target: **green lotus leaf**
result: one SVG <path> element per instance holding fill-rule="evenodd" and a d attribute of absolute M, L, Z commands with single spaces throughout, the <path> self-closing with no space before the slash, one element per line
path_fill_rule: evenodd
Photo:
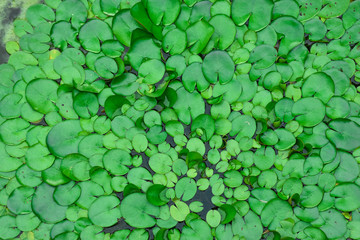
<path fill-rule="evenodd" d="M 81 192 L 81 187 L 74 182 L 72 181 L 68 183 L 63 185 L 57 186 L 54 192 L 54 194 L 53 196 L 55 201 L 60 205 L 64 206 L 68 206 L 72 204 L 77 201 L 80 196 Z"/>
<path fill-rule="evenodd" d="M 341 213 L 334 209 L 329 209 L 329 210 L 321 212 L 320 211 L 320 215 L 324 222 L 325 222 L 320 228 L 326 235 L 327 239 L 332 239 L 341 238 L 345 233 L 347 229 L 346 226 L 346 221 L 344 217 Z"/>
<path fill-rule="evenodd" d="M 46 23 L 48 21 L 54 21 L 55 19 L 55 14 L 51 8 L 46 5 L 40 4 L 36 4 L 29 7 L 26 12 L 26 18 L 30 24 L 34 26 L 34 27 L 42 23 Z"/>
<path fill-rule="evenodd" d="M 349 87 L 350 85 L 348 78 L 345 73 L 340 71 L 336 69 L 329 69 L 325 71 L 324 72 L 331 77 L 335 85 L 335 96 L 340 96 L 344 94 Z"/>
<path fill-rule="evenodd" d="M 259 216 L 256 215 L 253 211 L 249 211 L 245 216 L 241 217 L 240 215 L 236 214 L 232 224 L 232 229 L 233 233 L 237 235 L 250 240 L 253 239 L 253 240 L 261 238 L 262 232 L 261 222 Z"/>
<path fill-rule="evenodd" d="M 86 6 L 84 5 L 84 1 L 72 0 L 64 0 L 66 1 L 62 1 L 56 9 L 56 21 L 64 21 L 68 22 L 71 21 L 72 26 L 76 29 L 78 30 L 82 24 L 83 25 L 86 22 L 88 14 Z"/>
<path fill-rule="evenodd" d="M 343 24 L 345 28 L 346 29 L 350 28 L 359 18 L 360 20 L 360 18 L 359 14 L 357 10 L 359 6 L 360 6 L 358 1 L 351 1 L 351 2 L 348 8 L 345 13 L 344 13 L 342 17 L 343 21 Z"/>
<path fill-rule="evenodd" d="M 281 78 L 281 74 L 278 72 L 273 71 L 266 74 L 264 78 L 264 87 L 269 90 L 272 91 L 280 85 L 282 79 Z"/>
<path fill-rule="evenodd" d="M 341 118 L 345 118 L 349 115 L 350 111 L 350 106 L 349 104 L 344 98 L 340 97 L 332 97 L 327 104 L 326 110 L 326 114 L 329 118 L 334 119 Z"/>
<path fill-rule="evenodd" d="M 311 176 L 313 176 L 317 174 L 322 170 L 323 166 L 323 162 L 321 158 L 318 154 L 313 154 L 307 158 L 305 162 L 304 167 L 305 174 L 307 174 Z"/>
<path fill-rule="evenodd" d="M 340 163 L 336 170 L 335 169 L 334 175 L 336 178 L 337 182 L 354 182 L 359 174 L 359 168 L 355 159 L 352 155 L 346 152 L 340 151 L 338 151 L 336 157 L 336 158 L 340 158 Z"/>
<path fill-rule="evenodd" d="M 104 168 L 114 175 L 124 175 L 128 173 L 129 169 L 130 168 L 126 167 L 131 165 L 131 155 L 124 150 L 118 149 L 112 149 L 110 150 L 109 150 L 104 154 L 103 159 Z"/>
<path fill-rule="evenodd" d="M 172 240 L 205 239 L 360 239 L 359 187 L 360 125 L 359 69 L 360 49 L 360 0 L 255 0 L 251 2 L 243 0 L 228 1 L 174 0 L 46 0 L 30 7 L 13 22 L 14 28 L 10 33 L 4 27 L 4 56 L 0 71 L 0 203 L 3 207 L 0 219 L 0 239 L 39 239 L 72 240 L 81 239 L 167 239 Z M 10 4 L 7 13 L 18 15 L 19 10 Z"/>
<path fill-rule="evenodd" d="M 203 91 L 207 89 L 209 85 L 209 83 L 205 78 L 201 67 L 202 67 L 201 63 L 199 63 L 195 62 L 186 67 L 186 68 L 182 76 L 182 80 L 184 87 L 187 91 L 192 92 L 194 91 L 196 86 L 198 90 L 202 92 Z"/>
<path fill-rule="evenodd" d="M 282 187 L 282 193 L 286 195 L 285 196 L 291 199 L 297 194 L 299 195 L 301 194 L 303 190 L 303 186 L 301 181 L 299 179 L 295 178 L 289 178 L 287 179 L 286 179 Z"/>
<path fill-rule="evenodd" d="M 201 19 L 204 19 L 205 21 L 209 21 L 210 17 L 211 2 L 202 1 L 198 1 L 191 9 L 190 22 L 191 23 L 195 22 Z"/>
<path fill-rule="evenodd" d="M 139 84 L 140 83 L 136 82 L 137 78 L 134 74 L 130 73 L 123 73 L 123 74 L 115 78 L 111 81 L 111 88 L 113 92 L 119 95 L 127 96 L 133 94 L 139 88 Z"/>
<path fill-rule="evenodd" d="M 210 115 L 209 115 L 204 114 L 200 115 L 192 121 L 191 130 L 192 132 L 196 132 L 201 131 L 201 135 L 200 133 L 201 138 L 203 141 L 207 141 L 210 140 L 210 139 L 214 133 L 215 129 L 215 123 L 213 119 L 212 119 Z"/>
<path fill-rule="evenodd" d="M 147 133 L 146 134 L 146 135 L 148 139 L 151 144 L 159 144 L 165 141 L 167 137 L 167 136 L 166 132 L 162 131 L 162 126 L 158 126 L 154 125 L 156 126 L 151 127 Z"/>
<path fill-rule="evenodd" d="M 124 198 L 120 205 L 121 213 L 127 223 L 131 226 L 137 228 L 147 228 L 151 227 L 155 225 L 156 220 L 151 216 L 158 217 L 160 213 L 159 207 L 153 205 L 147 201 L 145 194 L 139 193 L 133 193 Z M 141 219 L 141 221 L 138 220 Z"/>
<path fill-rule="evenodd" d="M 80 47 L 80 45 L 76 38 L 77 34 L 76 30 L 71 26 L 71 24 L 65 21 L 58 21 L 52 26 L 51 33 L 51 39 L 55 47 L 59 48 L 59 49 L 63 50 L 68 47 L 66 46 L 69 44 L 76 48 Z"/>
<path fill-rule="evenodd" d="M 198 54 L 205 48 L 214 32 L 214 27 L 207 22 L 203 20 L 201 20 L 192 24 L 186 29 L 187 39 L 188 43 L 187 44 L 188 49 L 190 46 L 190 52 L 194 54 Z"/>
<path fill-rule="evenodd" d="M 271 169 L 269 168 L 274 164 L 275 160 L 275 152 L 272 148 L 266 147 L 268 148 L 262 147 L 255 152 L 254 161 L 255 165 L 261 170 Z M 282 140 L 280 136 L 280 141 Z"/>
<path fill-rule="evenodd" d="M 192 240 L 198 239 L 199 240 L 204 240 L 212 238 L 211 233 L 211 229 L 207 223 L 200 219 L 194 219 L 190 221 L 188 226 L 184 226 L 182 230 L 182 238 Z"/>
<path fill-rule="evenodd" d="M 56 203 L 52 197 L 55 189 L 54 187 L 50 186 L 45 183 L 44 183 L 39 186 L 38 186 L 32 199 L 31 205 L 34 213 L 38 216 L 40 220 L 46 223 L 56 223 L 61 221 L 66 218 L 65 217 L 66 212 L 67 208 L 66 206 L 62 206 Z"/>
<path fill-rule="evenodd" d="M 348 9 L 350 2 L 350 0 L 346 0 L 339 2 L 335 0 L 327 0 L 325 5 L 318 14 L 318 16 L 325 18 L 330 18 L 337 17 L 341 15 Z"/>
<path fill-rule="evenodd" d="M 353 26 L 346 30 L 345 34 L 342 36 L 341 41 L 350 44 L 355 44 L 359 42 L 360 42 L 360 38 L 359 34 L 360 28 L 359 24 L 354 24 Z"/>
<path fill-rule="evenodd" d="M 211 210 L 207 212 L 206 217 L 206 221 L 209 225 L 209 226 L 214 228 L 218 226 L 219 225 L 221 220 L 221 216 L 219 212 L 220 211 L 215 210 Z"/>
<path fill-rule="evenodd" d="M 120 7 L 121 0 L 100 0 L 100 6 L 103 13 L 110 16 L 114 16 L 117 12 Z"/>
<path fill-rule="evenodd" d="M 251 63 L 253 63 L 253 67 L 257 70 L 265 69 L 269 67 L 273 64 L 274 64 L 277 57 L 277 52 L 275 48 L 269 45 L 261 45 L 254 48 L 251 52 L 250 57 L 248 61 Z"/>
<path fill-rule="evenodd" d="M 152 33 L 157 39 L 161 40 L 162 38 L 161 29 L 162 31 L 161 27 L 154 24 L 149 17 L 149 15 L 145 6 L 146 5 L 148 1 L 144 2 L 138 2 L 130 9 L 131 15 L 134 19 L 150 33 Z"/>
<path fill-rule="evenodd" d="M 51 167 L 40 173 L 40 176 L 44 182 L 52 186 L 57 186 L 63 184 L 65 184 L 70 181 L 70 179 L 63 175 L 60 169 L 61 161 L 61 159 L 55 159 L 54 163 Z M 40 180 L 39 184 L 37 184 L 38 186 L 41 182 Z"/>
<path fill-rule="evenodd" d="M 345 33 L 345 29 L 342 20 L 338 18 L 330 18 L 325 21 L 326 27 L 328 30 L 326 37 L 330 39 L 337 39 L 341 37 Z M 346 15 L 343 15 L 343 19 L 345 16 Z"/>
<path fill-rule="evenodd" d="M 163 63 L 159 60 L 155 59 L 152 59 L 142 63 L 139 68 L 139 76 L 143 78 L 142 82 L 149 84 L 154 84 L 158 82 L 163 78 L 165 71 L 165 67 Z"/>
<path fill-rule="evenodd" d="M 92 225 L 88 224 L 90 223 L 86 223 L 89 225 L 85 225 L 85 226 L 81 232 L 80 237 L 85 239 L 86 238 L 100 240 L 102 238 L 104 238 L 104 234 L 105 233 L 101 232 L 103 228 L 101 228 L 100 226 Z"/>
<path fill-rule="evenodd" d="M 147 149 L 148 145 L 148 141 L 145 135 L 143 134 L 139 134 L 135 135 L 132 141 L 132 145 L 135 151 L 138 152 L 143 152 Z"/>
<path fill-rule="evenodd" d="M 161 24 L 165 25 L 169 25 L 173 23 L 176 19 L 178 16 L 180 12 L 180 2 L 176 0 L 167 0 L 163 1 L 159 0 L 148 0 L 146 3 L 146 7 L 150 18 L 153 23 L 157 25 Z"/>
<path fill-rule="evenodd" d="M 268 130 L 264 132 L 260 137 L 261 142 L 266 145 L 275 145 L 278 141 L 279 139 L 275 132 L 272 130 Z"/>
<path fill-rule="evenodd" d="M 132 33 L 135 29 L 140 28 L 140 26 L 131 15 L 130 10 L 126 9 L 122 9 L 114 16 L 112 24 L 112 30 L 114 34 L 115 37 L 124 45 L 129 47 L 131 41 Z"/>
<path fill-rule="evenodd" d="M 89 219 L 96 225 L 103 227 L 108 227 L 114 225 L 118 220 L 121 216 L 120 208 L 116 206 L 120 205 L 120 200 L 115 196 L 109 195 L 111 196 L 102 196 L 96 199 L 92 204 L 89 209 Z"/>
<path fill-rule="evenodd" d="M 232 129 L 230 132 L 230 136 L 234 136 L 237 135 L 237 137 L 247 137 L 251 138 L 255 134 L 256 128 L 256 121 L 251 117 L 247 115 L 241 115 L 232 120 Z"/>
<path fill-rule="evenodd" d="M 275 146 L 276 149 L 281 150 L 285 150 L 291 148 L 296 142 L 295 136 L 289 131 L 285 129 L 281 128 L 279 128 L 275 130 L 276 135 L 278 136 L 279 140 Z"/>
<path fill-rule="evenodd" d="M 299 21 L 304 22 L 310 19 L 311 19 L 321 10 L 322 6 L 322 1 L 320 0 L 296 0 L 299 5 L 300 9 L 300 12 L 298 18 Z"/>
<path fill-rule="evenodd" d="M 129 102 L 125 97 L 118 95 L 113 95 L 115 96 L 111 96 L 106 99 L 104 106 L 106 114 L 109 118 L 113 119 L 117 116 L 121 115 L 122 113 L 122 106 L 123 106 L 130 103 Z"/>
<path fill-rule="evenodd" d="M 323 119 L 325 115 L 325 107 L 324 105 L 319 99 L 311 97 L 307 97 L 299 100 L 300 101 L 295 102 L 292 109 L 292 113 L 295 118 L 295 120 L 299 122 L 302 125 L 306 127 L 312 127 L 320 123 Z"/>
<path fill-rule="evenodd" d="M 140 66 L 144 60 L 145 59 L 155 59 L 160 60 L 161 58 L 160 51 L 160 47 L 155 43 L 153 39 L 149 38 L 141 38 L 132 42 L 131 46 L 127 54 L 129 58 L 130 63 L 133 68 L 138 71 Z"/>
<path fill-rule="evenodd" d="M 0 237 L 4 239 L 9 239 L 14 238 L 19 235 L 20 231 L 17 227 L 17 225 L 15 221 L 15 217 L 14 216 L 4 215 L 0 217 L 0 221 L 2 228 L 0 232 Z"/>
<path fill-rule="evenodd" d="M 224 179 L 224 184 L 229 187 L 231 188 L 235 188 L 241 186 L 241 185 L 243 181 L 243 176 L 238 171 L 234 170 L 229 170 L 231 171 L 226 171 L 224 174 L 225 178 Z"/>
<path fill-rule="evenodd" d="M 187 37 L 185 32 L 179 29 L 175 28 L 166 33 L 163 40 L 162 45 L 162 49 L 163 47 L 164 51 L 172 55 L 180 54 L 186 49 L 187 41 Z"/>
<path fill-rule="evenodd" d="M 214 98 L 220 101 L 222 99 L 221 98 L 225 101 L 231 104 L 237 101 L 241 98 L 243 92 L 243 85 L 242 87 L 243 80 L 247 78 L 248 77 L 243 77 L 246 75 L 240 75 L 236 77 L 234 77 L 228 83 L 224 84 L 222 84 L 219 82 L 216 83 L 213 89 L 213 98 Z M 213 104 L 217 104 L 218 102 L 217 101 Z M 246 95 L 243 96 L 246 97 Z"/>
<path fill-rule="evenodd" d="M 36 171 L 42 171 L 48 169 L 53 163 L 55 159 L 54 155 L 50 155 L 50 153 L 48 149 L 42 145 L 40 144 L 35 144 L 29 148 L 25 155 L 26 163 L 30 168 Z"/>
<path fill-rule="evenodd" d="M 319 218 L 319 212 L 318 208 L 305 208 L 303 209 L 299 207 L 296 207 L 294 210 L 295 215 L 302 220 L 306 222 L 311 222 Z"/>
<path fill-rule="evenodd" d="M 16 36 L 21 37 L 29 33 L 33 33 L 34 31 L 34 30 L 30 23 L 27 21 L 23 19 L 17 19 L 13 22 L 14 24 L 14 32 Z"/>
<path fill-rule="evenodd" d="M 74 99 L 74 104 L 73 106 L 76 113 L 82 118 L 90 118 L 96 115 L 98 111 L 99 107 L 99 105 L 95 94 L 82 92 L 82 93 L 77 94 Z"/>
<path fill-rule="evenodd" d="M 316 207 L 321 201 L 323 197 L 323 193 L 321 189 L 317 186 L 305 186 L 300 196 L 300 204 L 304 207 L 309 208 Z"/>
<path fill-rule="evenodd" d="M 195 144 L 190 146 L 192 147 L 188 149 L 190 150 L 194 150 L 196 151 L 191 151 L 187 153 L 186 158 L 186 164 L 188 168 L 199 167 L 199 165 L 204 160 L 202 156 L 199 152 L 203 152 L 203 148 L 202 150 L 203 145 L 198 141 L 190 141 L 190 143 Z"/>
<path fill-rule="evenodd" d="M 102 135 L 98 134 L 92 134 L 86 136 L 80 141 L 79 146 L 79 153 L 89 158 L 92 157 L 97 154 L 102 154 L 107 151 L 102 147 L 104 147 L 103 142 L 104 139 Z M 106 119 L 108 120 L 107 122 L 108 126 L 103 126 L 107 129 L 107 133 L 110 128 L 110 119 Z M 100 118 L 100 122 L 101 120 L 103 118 Z"/>
<path fill-rule="evenodd" d="M 275 229 L 280 226 L 280 222 L 284 220 L 293 216 L 293 211 L 290 205 L 285 201 L 278 199 L 272 199 L 266 204 L 261 213 L 261 220 L 262 224 L 270 229 L 270 230 Z"/>
<path fill-rule="evenodd" d="M 333 40 L 328 46 L 328 50 L 329 54 L 328 57 L 333 60 L 340 60 L 344 58 L 348 55 L 349 55 L 350 49 L 350 48 L 346 43 L 345 45 L 343 40 Z M 353 36 L 353 40 L 357 41 L 356 40 L 355 36 Z"/>
<path fill-rule="evenodd" d="M 173 55 L 168 58 L 166 62 L 166 70 L 171 73 L 174 74 L 176 74 L 176 76 L 179 76 L 183 74 L 186 68 L 185 57 L 181 55 Z"/>
<path fill-rule="evenodd" d="M 317 41 L 322 40 L 327 32 L 327 29 L 324 23 L 318 18 L 312 18 L 311 20 L 307 21 L 304 25 L 304 29 L 305 33 L 309 34 L 309 40 L 313 41 Z"/>
<path fill-rule="evenodd" d="M 299 14 L 299 10 L 300 11 L 298 3 L 294 0 L 287 0 L 283 1 L 275 2 L 272 14 L 272 19 L 275 19 L 284 15 L 293 16 L 291 17 L 297 18 Z"/>
<path fill-rule="evenodd" d="M 121 61 L 117 62 L 112 58 L 105 56 L 104 56 L 97 59 L 96 60 L 94 66 L 97 74 L 105 79 L 110 79 L 114 77 L 115 75 L 119 73 L 120 75 L 123 71 L 123 69 L 121 69 Z M 120 67 L 120 71 L 119 69 Z"/>
<path fill-rule="evenodd" d="M 295 19 L 291 17 L 284 16 L 279 18 L 272 22 L 271 26 L 273 27 L 278 34 L 282 34 L 284 36 L 281 40 L 278 52 L 279 57 L 280 56 L 284 56 L 288 54 L 290 50 L 291 50 L 303 42 L 304 34 L 304 28 L 302 24 Z"/>
<path fill-rule="evenodd" d="M 196 184 L 194 180 L 187 177 L 183 177 L 185 178 L 181 178 L 176 184 L 175 189 L 176 197 L 180 199 L 180 197 L 183 201 L 187 201 L 190 200 L 195 196 L 197 189 Z"/>
<path fill-rule="evenodd" d="M 259 216 L 261 212 L 266 204 L 271 200 L 276 198 L 276 195 L 274 191 L 269 189 L 263 188 L 257 188 L 252 191 L 248 201 L 249 201 L 249 205 L 247 208 L 245 204 L 239 204 L 239 206 L 243 205 L 245 205 L 245 207 L 243 206 L 241 207 L 246 211 L 241 210 L 239 215 L 244 215 L 249 211 L 249 207 L 250 206 L 253 211 Z"/>
<path fill-rule="evenodd" d="M 352 151 L 356 149 L 359 145 L 360 143 L 360 139 L 357 137 L 360 132 L 360 126 L 356 123 L 350 120 L 346 119 L 335 119 L 329 123 L 329 128 L 331 128 L 326 131 L 326 136 L 338 149 L 348 151 Z"/>
<path fill-rule="evenodd" d="M 209 21 L 209 25 L 210 23 L 214 28 L 214 32 L 207 45 L 204 51 L 207 52 L 211 51 L 214 48 L 219 48 L 220 50 L 224 50 L 226 49 L 234 42 L 236 33 L 236 27 L 234 23 L 231 18 L 222 14 L 218 15 L 216 15 L 212 17 Z"/>
<path fill-rule="evenodd" d="M 149 160 L 149 165 L 153 171 L 160 174 L 164 174 L 168 173 L 171 169 L 172 162 L 171 158 L 167 155 L 162 153 L 158 153 L 153 155 L 152 155 Z"/>
<path fill-rule="evenodd" d="M 319 72 L 311 75 L 306 79 L 302 87 L 302 96 L 305 97 L 316 97 L 323 101 L 326 104 L 334 94 L 334 92 L 335 88 L 334 83 L 330 77 L 323 73 Z"/>
<path fill-rule="evenodd" d="M 48 147 L 50 152 L 54 155 L 60 157 L 64 157 L 69 154 L 78 152 L 78 146 L 80 142 L 83 137 L 79 134 L 83 131 L 80 124 L 80 121 L 76 120 L 66 120 L 68 121 L 61 122 L 53 127 L 49 132 L 46 139 L 46 143 Z"/>
<path fill-rule="evenodd" d="M 318 185 L 326 192 L 328 192 L 334 188 L 336 183 L 336 179 L 333 175 L 329 173 L 325 173 L 320 176 L 319 179 Z"/>
<path fill-rule="evenodd" d="M 70 154 L 66 156 L 66 157 L 62 159 L 60 168 L 62 173 L 67 177 L 75 181 L 85 181 L 89 179 L 90 179 L 89 171 L 91 167 L 87 158 L 84 156 L 80 154 Z"/>
<path fill-rule="evenodd" d="M 16 216 L 16 225 L 19 230 L 24 231 L 30 231 L 34 230 L 39 226 L 41 222 L 39 218 L 33 213 L 28 213 L 30 214 L 20 215 Z"/>
<path fill-rule="evenodd" d="M 112 58 L 116 58 L 121 57 L 122 54 L 124 50 L 124 47 L 119 41 L 115 40 L 108 40 L 104 42 L 103 43 L 101 47 L 102 51 L 105 55 L 110 57 Z M 117 60 L 120 62 L 118 59 Z"/>
<path fill-rule="evenodd" d="M 287 98 L 283 98 L 278 102 L 276 103 L 275 108 L 275 113 L 278 118 L 286 123 L 292 120 L 293 118 L 292 114 L 292 110 L 294 103 L 295 102 L 291 99 Z"/>
<path fill-rule="evenodd" d="M 215 2 L 211 7 L 210 12 L 212 16 L 223 14 L 223 15 L 230 16 L 231 8 L 231 4 L 228 2 L 224 1 L 220 0 L 222 1 Z"/>
<path fill-rule="evenodd" d="M 336 208 L 341 211 L 348 212 L 353 211 L 358 208 L 360 204 L 357 200 L 360 194 L 360 187 L 352 183 L 346 183 L 335 186 L 335 187 L 331 192 L 331 196 L 336 198 L 335 199 L 335 208 Z"/>
<path fill-rule="evenodd" d="M 25 141 L 27 132 L 29 129 L 30 124 L 26 121 L 20 118 L 16 118 L 18 119 L 12 119 L 4 121 L 0 126 L 0 136 L 3 142 L 4 143 L 8 145 L 17 145 Z M 13 164 L 16 165 L 18 164 Z"/>
<path fill-rule="evenodd" d="M 14 189 L 14 190 L 10 195 L 7 202 L 7 206 L 10 211 L 15 214 L 25 214 L 30 213 L 32 212 L 31 203 L 32 197 L 35 191 L 34 189 L 29 187 L 21 186 L 21 187 Z"/>
<path fill-rule="evenodd" d="M 84 49 L 90 52 L 98 53 L 101 51 L 100 42 L 101 41 L 105 41 L 113 38 L 113 34 L 111 29 L 108 24 L 100 20 L 91 20 L 81 26 L 81 28 L 79 32 L 79 36 L 80 43 Z"/>
<path fill-rule="evenodd" d="M 39 185 L 42 183 L 41 172 L 38 172 L 31 169 L 25 165 L 24 165 L 17 169 L 16 174 L 16 178 L 18 179 L 19 183 L 23 185 L 24 186 L 34 187 Z"/>
<path fill-rule="evenodd" d="M 252 4 L 244 0 L 235 0 L 232 4 L 232 17 L 235 23 L 239 26 L 245 24 L 249 19 L 249 29 L 256 31 L 258 31 L 264 28 L 269 24 L 271 20 L 271 16 L 274 4 L 271 0 L 258 0 Z"/>
<path fill-rule="evenodd" d="M 186 124 L 190 123 L 191 119 L 194 119 L 205 112 L 205 106 L 204 102 L 201 97 L 201 96 L 198 92 L 188 93 L 184 88 L 180 88 L 176 90 L 176 91 L 178 98 L 176 102 L 173 107 L 179 118 L 179 120 Z"/>
<path fill-rule="evenodd" d="M 153 184 L 155 185 L 150 186 L 147 191 L 146 194 L 147 200 L 152 204 L 156 206 L 161 206 L 167 204 L 167 203 L 169 200 L 170 199 L 166 198 L 166 187 L 162 185 L 158 184 Z"/>
<path fill-rule="evenodd" d="M 19 51 L 14 53 L 9 57 L 8 64 L 12 65 L 15 69 L 16 70 L 22 69 L 23 68 L 28 65 L 33 66 L 39 65 L 37 64 L 39 63 L 38 61 L 34 56 L 29 53 L 27 53 L 23 51 Z"/>
<path fill-rule="evenodd" d="M 7 94 L 0 102 L 0 115 L 5 118 L 15 118 L 19 117 L 21 113 L 21 109 L 22 105 L 21 104 L 22 96 L 19 94 Z"/>
<path fill-rule="evenodd" d="M 304 234 L 311 239 L 315 239 L 314 238 L 321 240 L 319 239 L 323 240 L 327 239 L 327 238 L 324 232 L 321 230 L 317 228 L 313 227 L 308 227 L 304 229 Z"/>
<path fill-rule="evenodd" d="M 36 53 L 44 53 L 49 50 L 50 46 L 49 47 L 50 38 L 47 34 L 43 33 L 35 33 L 33 34 L 27 34 L 20 38 L 19 43 L 20 46 L 22 50 L 29 52 Z"/>
<path fill-rule="evenodd" d="M 104 195 L 104 191 L 101 185 L 98 184 L 92 181 L 86 181 L 82 182 L 79 182 L 78 184 L 81 188 L 81 194 L 79 198 L 76 202 L 77 205 L 82 208 L 87 209 L 88 209 L 95 200 L 100 196 Z"/>

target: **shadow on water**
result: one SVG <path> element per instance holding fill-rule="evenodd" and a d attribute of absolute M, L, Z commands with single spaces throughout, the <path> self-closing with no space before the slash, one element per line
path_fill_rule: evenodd
<path fill-rule="evenodd" d="M 9 4 L 1 11 L 5 14 L 5 15 L 1 23 L 2 27 L 1 31 L 0 32 L 0 64 L 5 63 L 8 61 L 9 55 L 6 51 L 5 46 L 4 40 L 5 32 L 5 26 L 12 25 L 14 20 L 20 15 L 21 11 L 21 9 L 19 8 L 11 8 Z"/>

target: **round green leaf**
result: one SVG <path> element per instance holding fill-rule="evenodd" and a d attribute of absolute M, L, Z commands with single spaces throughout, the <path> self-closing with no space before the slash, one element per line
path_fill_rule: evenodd
<path fill-rule="evenodd" d="M 120 208 L 117 206 L 120 204 L 120 200 L 117 197 L 109 195 L 111 196 L 102 196 L 96 199 L 92 204 L 89 209 L 89 220 L 96 225 L 103 227 L 109 227 L 113 225 L 118 222 L 118 220 L 121 216 Z"/>
<path fill-rule="evenodd" d="M 122 215 L 127 223 L 131 226 L 137 228 L 149 228 L 155 225 L 156 220 L 151 216 L 158 217 L 160 213 L 159 207 L 153 205 L 148 202 L 145 194 L 139 193 L 133 193 L 124 198 L 120 205 L 120 208 Z M 141 219 L 141 221 L 138 220 Z"/>
<path fill-rule="evenodd" d="M 207 55 L 206 56 L 203 63 L 202 68 L 203 73 L 208 82 L 212 83 L 216 83 L 218 81 L 222 84 L 224 84 L 230 81 L 233 77 L 235 66 L 233 61 L 229 55 L 224 51 L 213 51 Z"/>

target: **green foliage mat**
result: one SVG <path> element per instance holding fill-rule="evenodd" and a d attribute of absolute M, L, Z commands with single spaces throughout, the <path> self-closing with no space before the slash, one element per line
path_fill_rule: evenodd
<path fill-rule="evenodd" d="M 6 49 L 11 55 L 7 63 L 0 66 L 0 239 L 111 240 L 132 239 L 180 240 L 333 239 L 360 239 L 360 186 L 359 174 L 360 152 L 360 58 L 360 0 L 220 0 L 216 1 L 184 0 L 46 0 L 27 9 L 26 18 L 14 20 L 14 31 L 20 40 L 7 42 Z"/>

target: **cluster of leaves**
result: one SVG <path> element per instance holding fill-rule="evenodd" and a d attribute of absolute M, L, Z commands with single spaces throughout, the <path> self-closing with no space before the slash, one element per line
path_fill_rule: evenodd
<path fill-rule="evenodd" d="M 360 152 L 360 89 L 356 87 L 360 79 L 360 1 L 340 0 L 215 0 L 45 0 L 44 4 L 33 5 L 27 10 L 26 19 L 14 21 L 14 30 L 20 41 L 7 43 L 7 50 L 11 55 L 7 64 L 0 64 L 0 238 L 75 240 L 166 239 L 171 240 L 252 239 L 360 239 L 360 187 L 359 174 Z"/>

